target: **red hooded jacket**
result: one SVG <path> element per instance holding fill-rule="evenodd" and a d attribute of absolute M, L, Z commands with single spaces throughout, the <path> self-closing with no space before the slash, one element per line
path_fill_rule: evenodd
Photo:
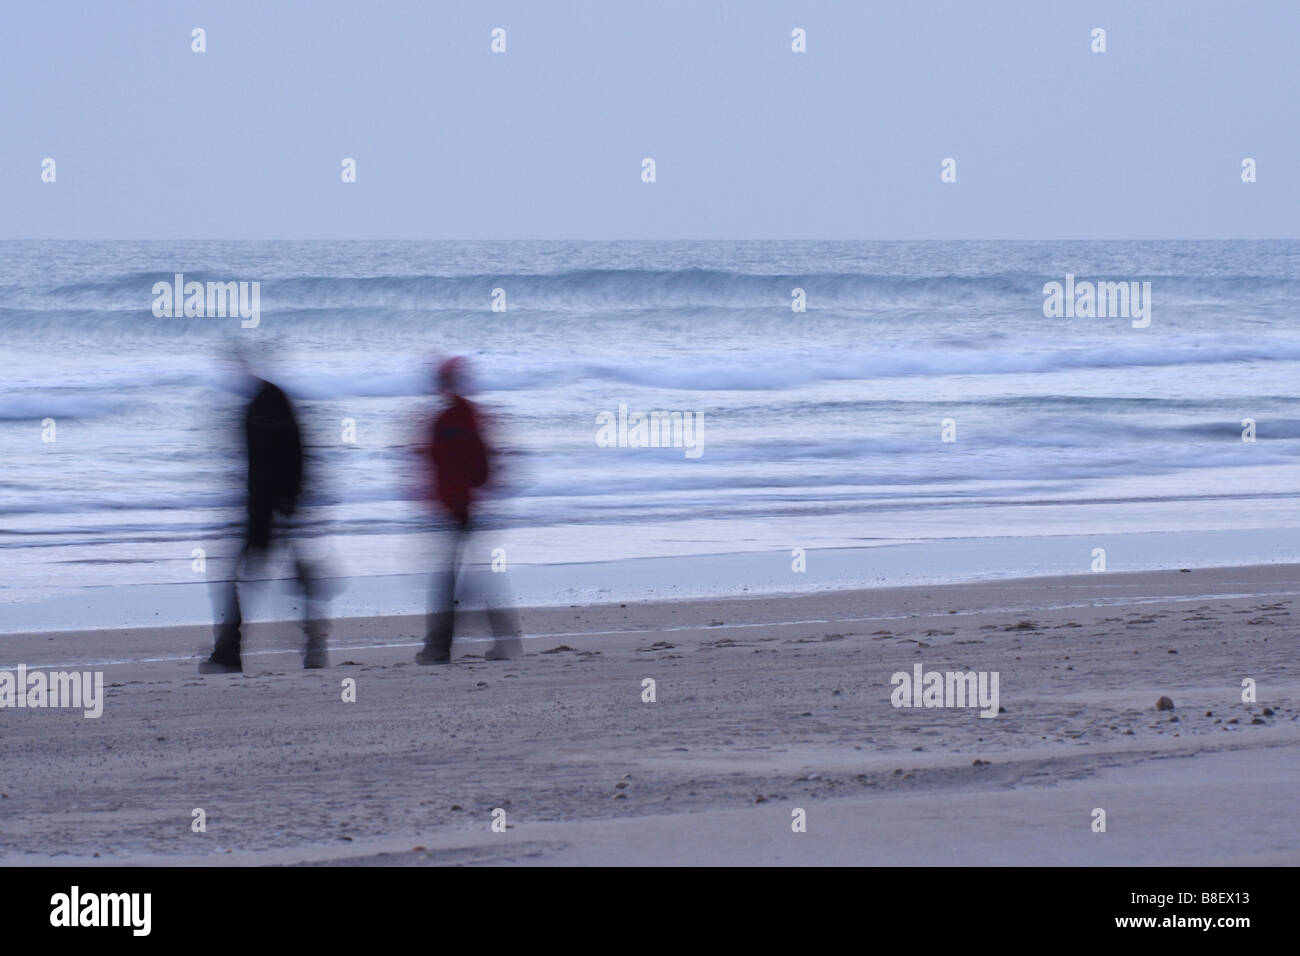
<path fill-rule="evenodd" d="M 458 522 L 467 523 L 473 503 L 474 490 L 488 482 L 490 451 L 483 437 L 478 411 L 473 404 L 461 396 L 453 395 L 450 404 L 431 422 L 422 452 L 430 468 L 429 499 L 440 503 Z"/>

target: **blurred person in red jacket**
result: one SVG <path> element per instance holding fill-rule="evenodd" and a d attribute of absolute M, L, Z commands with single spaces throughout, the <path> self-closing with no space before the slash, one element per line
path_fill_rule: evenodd
<path fill-rule="evenodd" d="M 457 578 L 462 568 L 473 530 L 476 500 L 495 472 L 495 455 L 485 436 L 480 412 L 464 395 L 471 390 L 468 364 L 464 358 L 454 356 L 438 365 L 435 377 L 437 390 L 446 403 L 429 424 L 420 448 L 429 475 L 425 497 L 451 520 L 450 542 L 445 566 L 436 572 L 431 585 L 428 628 L 424 646 L 415 658 L 418 664 L 449 664 L 455 625 Z M 521 634 L 517 617 L 505 601 L 489 601 L 487 612 L 496 643 L 484 656 L 488 659 L 506 659 L 522 655 Z M 475 567 L 475 576 L 482 577 L 481 569 Z"/>

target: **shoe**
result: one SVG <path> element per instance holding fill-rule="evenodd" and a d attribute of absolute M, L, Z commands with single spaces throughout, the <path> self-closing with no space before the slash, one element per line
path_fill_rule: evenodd
<path fill-rule="evenodd" d="M 522 641 L 518 638 L 512 638 L 494 642 L 494 646 L 485 652 L 485 660 L 509 660 L 523 657 Z"/>
<path fill-rule="evenodd" d="M 241 663 L 229 663 L 210 658 L 199 663 L 199 674 L 223 674 L 242 673 L 242 667 Z"/>
<path fill-rule="evenodd" d="M 440 651 L 426 647 L 417 653 L 415 660 L 417 664 L 426 665 L 449 664 L 451 659 L 449 651 Z"/>

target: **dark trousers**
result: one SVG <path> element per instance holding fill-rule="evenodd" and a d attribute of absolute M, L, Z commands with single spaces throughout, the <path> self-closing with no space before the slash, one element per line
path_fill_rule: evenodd
<path fill-rule="evenodd" d="M 212 660 L 237 666 L 241 663 L 242 627 L 242 610 L 239 595 L 239 585 L 251 572 L 262 567 L 271 548 L 274 513 L 270 507 L 250 504 L 245 542 L 237 560 L 231 579 L 223 584 L 216 599 L 219 617 Z M 308 651 L 322 647 L 324 639 L 324 594 L 318 577 L 310 564 L 293 544 L 289 542 L 294 565 L 295 580 L 304 597 L 304 613 L 303 626 Z"/>
<path fill-rule="evenodd" d="M 472 532 L 471 521 L 457 519 L 451 532 L 445 565 L 436 572 L 431 582 L 425 647 L 440 655 L 449 655 L 455 630 L 457 580 L 465 550 Z M 507 641 L 518 641 L 521 633 L 517 615 L 509 605 L 488 600 L 487 614 L 493 634 L 500 647 Z"/>

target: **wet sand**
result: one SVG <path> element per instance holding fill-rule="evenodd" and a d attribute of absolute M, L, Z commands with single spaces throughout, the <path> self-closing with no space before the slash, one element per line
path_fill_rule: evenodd
<path fill-rule="evenodd" d="M 19 864 L 549 863 L 554 864 L 1203 864 L 1300 863 L 1300 678 L 1295 610 L 1300 566 L 1261 567 L 1080 576 L 778 597 L 523 610 L 526 658 L 486 662 L 477 619 L 449 667 L 416 666 L 419 618 L 383 617 L 332 622 L 332 667 L 303 672 L 293 624 L 256 625 L 247 630 L 245 676 L 198 676 L 196 664 L 210 640 L 209 628 L 162 628 L 6 636 L 0 643 L 0 667 L 102 669 L 107 695 L 101 719 L 84 719 L 79 710 L 0 710 L 0 863 Z M 1001 714 L 988 720 L 971 707 L 894 708 L 891 674 L 924 670 L 998 672 Z M 1242 703 L 1242 678 L 1256 680 L 1258 701 Z M 190 829 L 195 807 L 206 813 L 206 833 Z M 1106 810 L 1106 832 L 1092 830 L 1095 808 Z M 644 679 L 655 680 L 656 701 L 642 702 Z M 806 832 L 791 831 L 795 810 L 805 811 Z M 504 810 L 505 832 L 491 829 L 496 809 Z M 355 703 L 342 700 L 348 679 L 355 681 Z M 1172 698 L 1174 710 L 1155 710 L 1160 696 Z"/>

